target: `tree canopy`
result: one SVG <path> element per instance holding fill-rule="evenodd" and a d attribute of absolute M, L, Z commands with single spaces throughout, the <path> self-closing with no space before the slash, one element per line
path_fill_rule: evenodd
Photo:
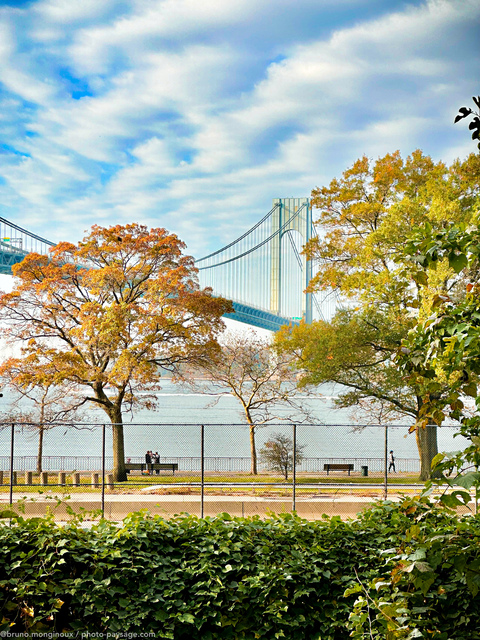
<path fill-rule="evenodd" d="M 143 406 L 154 407 L 156 402 L 154 392 L 164 371 L 176 372 L 181 363 L 199 364 L 218 349 L 217 336 L 223 329 L 222 314 L 232 310 L 231 303 L 199 288 L 193 258 L 183 254 L 184 244 L 174 235 L 161 228 L 149 230 L 137 223 L 103 228 L 96 225 L 79 245 L 63 242 L 53 248 L 49 256 L 31 253 L 19 264 L 14 266 L 15 286 L 12 292 L 0 296 L 0 316 L 8 340 L 22 344 L 23 383 L 28 385 L 46 377 L 55 383 L 73 383 L 82 394 L 84 402 L 92 402 L 107 414 L 113 429 L 114 476 L 116 480 L 126 480 L 122 418 L 125 409 Z M 14 357 L 9 366 L 16 365 Z"/>
<path fill-rule="evenodd" d="M 440 264 L 447 262 L 460 277 L 456 287 L 450 294 L 438 295 L 433 299 L 429 315 L 424 317 L 412 329 L 403 341 L 398 359 L 405 374 L 421 388 L 425 403 L 421 420 L 432 418 L 440 425 L 447 416 L 463 417 L 464 402 L 461 397 L 472 396 L 479 404 L 477 386 L 480 368 L 480 226 L 478 216 L 470 225 L 460 224 L 440 233 L 434 231 L 429 227 L 415 230 L 405 250 L 415 264 L 416 279 L 424 281 L 426 286 Z M 437 394 L 442 382 L 448 386 L 448 393 L 443 395 Z"/>
<path fill-rule="evenodd" d="M 450 294 L 438 295 L 433 298 L 429 314 L 420 319 L 404 339 L 397 360 L 401 370 L 409 382 L 419 388 L 423 401 L 423 407 L 417 419 L 419 427 L 432 420 L 439 425 L 447 418 L 454 418 L 460 422 L 459 433 L 471 442 L 464 450 L 437 456 L 434 462 L 443 479 L 453 486 L 458 485 L 468 490 L 474 485 L 476 489 L 476 503 L 480 496 L 480 417 L 478 413 L 480 402 L 478 391 L 480 372 L 480 225 L 478 214 L 470 225 L 458 224 L 443 232 L 435 232 L 429 227 L 415 230 L 405 249 L 406 255 L 411 257 L 418 280 L 423 280 L 425 288 L 441 264 L 447 262 L 459 276 L 456 286 Z M 444 495 L 442 499 L 449 506 L 454 506 L 461 500 L 468 504 L 471 494 L 461 490 L 456 490 L 449 494 Z"/>
<path fill-rule="evenodd" d="M 398 151 L 378 159 L 374 163 L 365 157 L 358 160 L 337 179 L 332 180 L 328 187 L 317 188 L 312 191 L 312 205 L 320 210 L 316 224 L 320 226 L 322 233 L 311 239 L 305 248 L 306 255 L 321 266 L 311 284 L 311 289 L 337 289 L 344 297 L 350 297 L 356 301 L 408 308 L 408 304 L 418 293 L 412 289 L 410 274 L 394 261 L 402 252 L 403 246 L 413 227 L 429 222 L 434 228 L 441 228 L 470 218 L 478 189 L 477 177 L 480 164 L 479 157 L 472 153 L 464 162 L 456 161 L 449 168 L 441 162 L 435 163 L 418 149 L 404 160 Z"/>
<path fill-rule="evenodd" d="M 480 495 L 480 427 L 478 386 L 480 369 L 480 155 L 476 154 L 471 165 L 471 185 L 472 215 L 446 229 L 435 229 L 429 223 L 413 229 L 404 248 L 404 258 L 410 261 L 412 276 L 422 289 L 428 292 L 432 281 L 438 280 L 437 273 L 447 266 L 454 275 L 446 292 L 430 295 L 430 304 L 403 341 L 396 360 L 407 380 L 418 388 L 423 400 L 422 410 L 417 419 L 417 425 L 421 426 L 430 421 L 441 424 L 447 416 L 460 421 L 460 434 L 470 440 L 470 445 L 461 451 L 438 455 L 433 462 L 440 476 L 452 486 L 458 485 L 463 489 L 476 488 L 475 499 L 477 508 Z M 469 126 L 473 140 L 480 140 L 480 114 L 467 107 L 461 107 L 454 123 L 474 114 Z M 470 500 L 470 492 L 455 490 L 441 498 L 449 506 L 454 506 L 462 500 L 467 504 Z M 473 97 L 476 106 L 480 108 L 480 97 Z M 469 400 L 474 399 L 474 409 L 470 405 Z"/>
<path fill-rule="evenodd" d="M 312 190 L 312 204 L 320 210 L 317 222 L 322 232 L 307 244 L 305 251 L 308 257 L 318 263 L 318 273 L 310 285 L 311 291 L 334 289 L 341 297 L 345 307 L 329 322 L 320 322 L 282 330 L 276 339 L 277 349 L 296 353 L 298 367 L 304 371 L 303 380 L 316 383 L 336 382 L 347 389 L 340 394 L 339 405 L 355 407 L 384 403 L 397 414 L 416 419 L 423 405 L 421 393 L 414 385 L 406 383 L 394 359 L 402 340 L 436 295 L 443 294 L 452 282 L 448 264 L 439 269 L 426 290 L 412 278 L 410 263 L 402 250 L 413 226 L 427 224 L 436 229 L 442 229 L 458 221 L 471 219 L 478 190 L 479 158 L 473 154 L 462 162 L 457 161 L 448 167 L 417 150 L 404 160 L 398 151 L 372 162 L 366 157 L 361 158 L 328 186 Z M 435 426 L 416 431 L 423 476 L 428 478 L 431 461 L 437 452 Z"/>
<path fill-rule="evenodd" d="M 328 381 L 346 387 L 335 402 L 337 407 L 359 407 L 364 399 L 387 401 L 397 413 L 414 417 L 416 413 L 416 403 L 410 391 L 404 387 L 400 373 L 394 359 L 404 334 L 403 317 L 383 314 L 375 310 L 366 311 L 362 313 L 354 310 L 340 309 L 331 322 L 319 321 L 311 325 L 303 324 L 291 331 L 285 330 L 277 336 L 277 345 L 282 351 L 286 349 L 296 355 L 296 362 L 299 369 L 299 385 L 318 385 Z"/>

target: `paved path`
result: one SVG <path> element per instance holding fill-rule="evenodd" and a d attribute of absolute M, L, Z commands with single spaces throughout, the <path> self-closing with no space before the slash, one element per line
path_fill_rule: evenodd
<path fill-rule="evenodd" d="M 176 514 L 185 513 L 201 516 L 201 496 L 197 494 L 152 494 L 154 487 L 148 487 L 149 493 L 142 492 L 133 494 L 105 494 L 104 513 L 106 519 L 120 521 L 130 513 L 146 509 L 151 513 L 171 517 Z M 292 512 L 292 498 L 282 496 L 226 495 L 212 495 L 207 492 L 204 497 L 204 516 L 212 516 L 225 512 L 233 516 L 246 516 L 274 514 Z M 379 496 L 365 495 L 356 495 L 341 493 L 325 493 L 313 496 L 296 496 L 296 510 L 299 516 L 312 520 L 320 519 L 324 513 L 329 516 L 338 515 L 344 518 L 351 518 L 383 497 L 382 488 L 377 486 Z M 25 517 L 43 516 L 49 510 L 54 511 L 56 520 L 64 521 L 68 519 L 65 504 L 57 505 L 55 498 L 55 491 L 42 494 L 14 494 L 14 502 L 24 497 Z M 67 503 L 78 513 L 81 509 L 89 512 L 101 509 L 101 493 L 73 493 Z M 0 494 L 0 508 L 7 508 L 9 500 L 8 494 Z M 398 500 L 400 496 L 393 494 L 388 499 Z M 365 487 L 356 485 L 359 493 L 364 491 Z"/>

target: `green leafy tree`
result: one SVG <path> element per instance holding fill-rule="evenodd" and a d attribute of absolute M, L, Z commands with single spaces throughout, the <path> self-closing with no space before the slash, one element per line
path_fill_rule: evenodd
<path fill-rule="evenodd" d="M 447 263 L 459 277 L 451 295 L 437 295 L 432 299 L 431 313 L 419 321 L 404 340 L 398 356 L 398 362 L 406 378 L 420 389 L 424 403 L 418 419 L 419 426 L 433 419 L 439 425 L 447 418 L 454 418 L 460 422 L 459 433 L 468 439 L 471 443 L 465 450 L 451 454 L 440 454 L 435 461 L 438 469 L 449 483 L 467 489 L 474 485 L 478 488 L 480 484 L 480 426 L 478 384 L 480 373 L 480 223 L 477 216 L 470 225 L 459 224 L 443 232 L 436 232 L 429 226 L 416 230 L 405 249 L 406 254 L 411 258 L 417 273 L 416 277 L 427 285 L 429 280 L 442 264 Z M 469 397 L 474 401 L 476 411 L 472 415 L 467 402 Z M 446 495 L 444 499 L 450 505 L 458 496 Z M 468 502 L 469 494 L 458 495 Z"/>
<path fill-rule="evenodd" d="M 292 330 L 282 330 L 276 337 L 276 345 L 279 350 L 295 354 L 297 365 L 300 371 L 299 384 L 320 385 L 328 382 L 339 385 L 338 397 L 334 402 L 337 408 L 350 408 L 358 421 L 372 420 L 372 416 L 388 414 L 388 420 L 405 418 L 415 423 L 423 401 L 413 386 L 406 384 L 395 360 L 402 338 L 406 333 L 403 315 L 383 314 L 374 310 L 359 312 L 344 309 L 339 311 L 331 322 L 316 322 L 311 325 L 304 324 Z M 421 476 L 424 480 L 429 477 L 432 460 L 437 453 L 435 426 L 429 426 L 415 431 L 421 464 Z"/>
<path fill-rule="evenodd" d="M 79 245 L 60 243 L 52 249 L 49 257 L 31 253 L 19 264 L 14 266 L 15 286 L 12 292 L 0 296 L 0 318 L 8 341 L 22 345 L 22 358 L 11 358 L 7 367 L 23 369 L 23 385 L 31 386 L 36 383 L 73 384 L 85 403 L 90 402 L 104 411 L 112 424 L 113 440 L 114 477 L 116 481 L 126 481 L 123 424 L 123 410 L 144 406 L 153 409 L 155 402 L 154 392 L 164 371 L 176 372 L 182 363 L 199 364 L 218 349 L 217 336 L 223 329 L 222 314 L 232 310 L 230 303 L 199 288 L 193 258 L 182 254 L 185 244 L 164 229 L 149 229 L 137 224 L 104 228 L 95 226 Z"/>
<path fill-rule="evenodd" d="M 479 213 L 480 155 L 471 155 L 469 180 L 471 208 L 474 216 L 458 222 L 449 229 L 436 230 L 429 224 L 413 230 L 404 250 L 404 256 L 411 261 L 413 277 L 426 290 L 437 272 L 446 264 L 456 276 L 448 294 L 435 294 L 430 301 L 430 313 L 422 315 L 404 341 L 397 358 L 400 367 L 409 382 L 419 388 L 423 401 L 423 407 L 417 421 L 424 424 L 433 419 L 439 425 L 448 417 L 458 420 L 461 425 L 459 432 L 472 443 L 462 451 L 437 455 L 432 464 L 451 487 L 457 485 L 465 489 L 475 488 L 476 511 L 480 492 L 480 427 L 478 385 L 480 366 L 480 227 Z M 455 119 L 455 123 L 473 114 L 469 127 L 473 140 L 480 140 L 480 113 L 463 106 Z M 447 506 L 456 506 L 461 500 L 468 504 L 470 497 L 468 492 L 454 491 L 441 497 Z M 473 398 L 476 412 L 472 413 L 466 406 L 467 397 Z M 473 97 L 476 106 L 480 108 L 480 97 Z"/>
<path fill-rule="evenodd" d="M 478 158 L 472 155 L 463 162 L 456 161 L 449 168 L 416 151 L 404 161 L 398 151 L 372 162 L 365 157 L 359 160 L 338 179 L 333 180 L 328 187 L 317 188 L 312 193 L 312 204 L 319 209 L 318 224 L 325 234 L 312 239 L 305 248 L 306 255 L 320 265 L 311 285 L 312 290 L 335 290 L 345 302 L 345 308 L 330 322 L 320 322 L 282 330 L 276 338 L 277 349 L 294 353 L 304 382 L 316 384 L 335 382 L 347 388 L 340 396 L 338 405 L 344 407 L 366 407 L 368 402 L 388 404 L 401 416 L 417 418 L 423 407 L 422 391 L 404 381 L 395 362 L 395 357 L 402 340 L 416 321 L 416 315 L 422 313 L 424 288 L 413 279 L 402 248 L 414 225 L 429 222 L 433 228 L 440 229 L 462 219 L 471 217 L 477 193 Z M 432 458 L 437 454 L 436 426 L 430 425 L 416 431 L 423 479 L 429 478 Z M 448 268 L 445 273 L 440 270 L 427 291 L 428 304 L 433 295 L 444 292 L 449 282 Z"/>
<path fill-rule="evenodd" d="M 461 107 L 454 121 L 456 123 L 465 118 L 471 116 L 473 116 L 469 124 L 469 128 L 472 132 L 472 140 L 477 140 L 479 141 L 477 145 L 480 150 L 480 96 L 472 97 L 472 98 L 478 110 L 476 111 L 468 107 Z"/>
<path fill-rule="evenodd" d="M 282 474 L 287 481 L 289 472 L 293 470 L 294 465 L 293 444 L 293 439 L 284 434 L 278 433 L 274 433 L 270 439 L 266 442 L 264 446 L 260 451 L 260 459 L 266 465 L 269 470 L 276 471 Z M 295 466 L 299 465 L 302 461 L 304 457 L 303 452 L 306 446 L 297 444 L 295 448 Z"/>

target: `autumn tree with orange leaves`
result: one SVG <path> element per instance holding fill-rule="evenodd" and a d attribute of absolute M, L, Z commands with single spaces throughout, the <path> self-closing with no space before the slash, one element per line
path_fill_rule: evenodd
<path fill-rule="evenodd" d="M 221 316 L 232 309 L 230 302 L 212 296 L 211 290 L 199 288 L 193 258 L 182 254 L 185 244 L 162 228 L 150 230 L 137 224 L 104 228 L 95 226 L 79 245 L 63 242 L 53 248 L 49 256 L 32 253 L 12 269 L 17 282 L 12 292 L 0 295 L 0 318 L 8 341 L 21 344 L 22 358 L 11 358 L 4 366 L 17 367 L 22 373 L 17 382 L 28 386 L 35 382 L 35 376 L 41 376 L 44 385 L 46 372 L 54 384 L 73 383 L 85 402 L 93 403 L 107 414 L 113 429 L 114 480 L 126 481 L 122 416 L 124 410 L 139 407 L 155 408 L 156 400 L 152 392 L 157 388 L 161 376 L 165 371 L 176 373 L 182 364 L 197 366 L 218 349 L 217 337 L 224 327 Z"/>
<path fill-rule="evenodd" d="M 374 413 L 379 404 L 399 419 L 405 418 L 415 424 L 423 406 L 422 390 L 408 383 L 394 360 L 403 340 L 419 318 L 429 316 L 434 296 L 455 287 L 453 271 L 444 263 L 431 275 L 427 288 L 415 279 L 413 270 L 403 251 L 413 227 L 428 224 L 436 232 L 460 221 L 468 221 L 473 214 L 478 198 L 479 157 L 473 153 L 463 161 L 457 160 L 448 167 L 417 150 L 404 159 L 398 151 L 372 161 L 366 157 L 360 158 L 338 178 L 312 191 L 312 204 L 317 210 L 318 236 L 311 239 L 304 249 L 307 256 L 319 265 L 317 274 L 310 284 L 311 290 L 335 290 L 345 305 L 330 322 L 320 322 L 283 329 L 276 337 L 276 345 L 280 352 L 294 353 L 304 383 L 313 384 L 334 383 L 341 385 L 337 407 L 351 407 L 356 414 Z M 437 452 L 437 430 L 433 423 L 415 431 L 421 465 L 420 478 L 430 477 L 432 460 Z"/>

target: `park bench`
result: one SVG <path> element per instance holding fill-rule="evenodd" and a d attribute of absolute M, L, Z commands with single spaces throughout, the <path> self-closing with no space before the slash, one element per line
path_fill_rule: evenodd
<path fill-rule="evenodd" d="M 350 475 L 350 472 L 354 470 L 354 465 L 351 463 L 327 463 L 325 464 L 324 465 L 324 471 L 326 471 L 328 476 L 330 471 L 348 471 L 348 475 Z"/>
<path fill-rule="evenodd" d="M 167 470 L 171 470 L 173 474 L 178 470 L 178 463 L 151 463 L 148 465 L 149 469 L 147 469 L 147 465 L 144 461 L 143 463 L 126 463 L 125 467 L 127 475 L 131 471 L 136 471 L 145 472 L 149 470 L 152 472 L 154 471 Z"/>

